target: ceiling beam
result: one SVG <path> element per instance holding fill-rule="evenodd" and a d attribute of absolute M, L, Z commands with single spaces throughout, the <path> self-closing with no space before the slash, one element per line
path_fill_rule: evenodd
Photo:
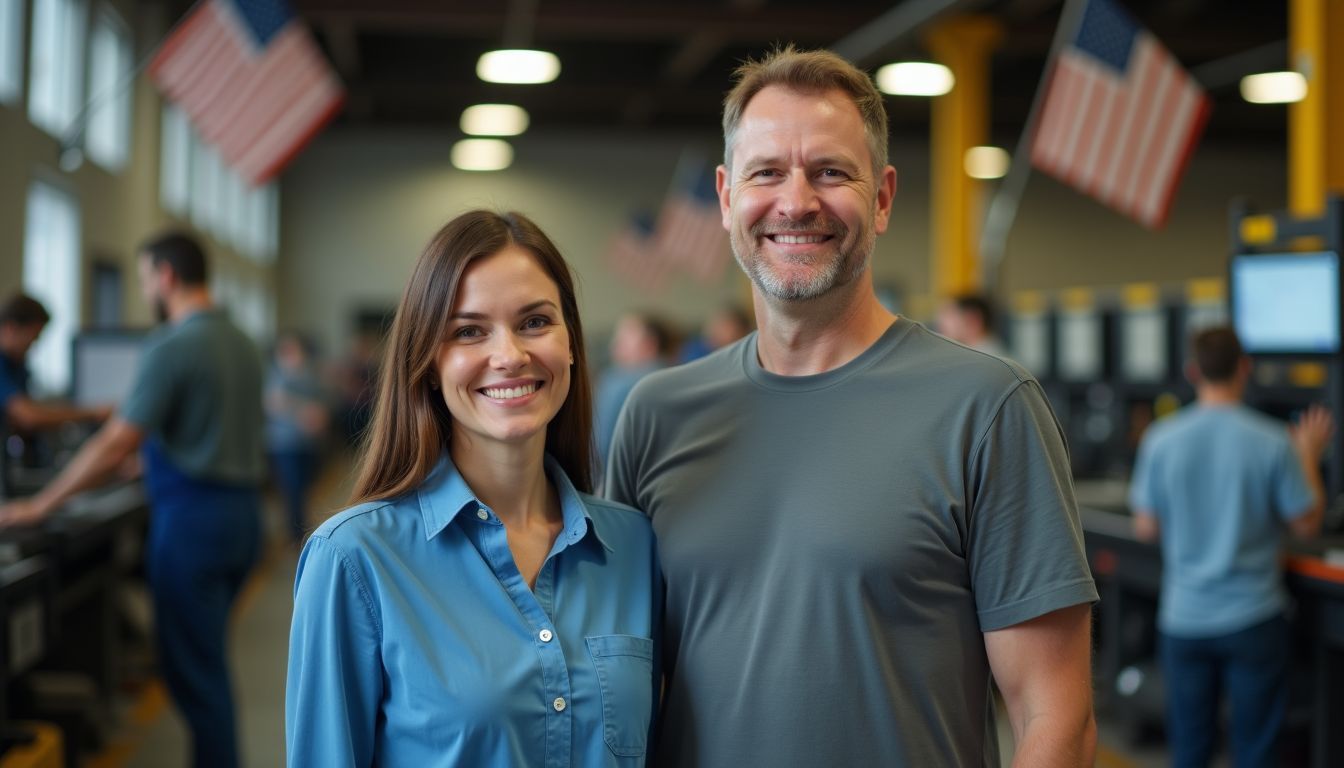
<path fill-rule="evenodd" d="M 704 32 L 718 35 L 728 44 L 752 44 L 784 39 L 824 40 L 840 37 L 871 20 L 879 11 L 874 8 L 831 7 L 823 14 L 812 8 L 766 8 L 749 5 L 722 7 L 629 4 L 617 2 L 548 2 L 537 7 L 533 22 L 538 40 L 560 40 L 569 39 L 622 41 L 683 38 Z M 498 37 L 504 28 L 508 11 L 507 4 L 475 3 L 470 5 L 424 0 L 384 0 L 376 4 L 361 0 L 294 0 L 295 9 L 311 23 L 324 24 L 333 20 L 349 21 L 359 27 L 389 32 L 449 32 L 458 37 Z"/>

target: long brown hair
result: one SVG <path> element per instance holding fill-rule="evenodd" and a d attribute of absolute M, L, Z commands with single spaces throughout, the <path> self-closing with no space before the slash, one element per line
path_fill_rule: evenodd
<path fill-rule="evenodd" d="M 546 448 L 580 491 L 593 491 L 592 396 L 572 271 L 550 239 L 531 221 L 519 213 L 474 210 L 454 218 L 433 237 L 420 257 L 399 304 L 384 353 L 373 416 L 362 449 L 350 504 L 398 497 L 412 491 L 422 483 L 448 449 L 452 419 L 441 393 L 432 387 L 436 379 L 435 359 L 446 332 L 462 275 L 472 261 L 493 255 L 513 244 L 530 252 L 558 287 L 563 320 L 568 330 L 573 358 L 570 389 L 560 409 L 547 427 Z"/>

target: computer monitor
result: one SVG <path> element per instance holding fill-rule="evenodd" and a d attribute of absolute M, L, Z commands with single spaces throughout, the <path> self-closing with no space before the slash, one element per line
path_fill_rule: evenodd
<path fill-rule="evenodd" d="M 1123 378 L 1128 382 L 1159 383 L 1169 379 L 1168 316 L 1161 307 L 1128 310 L 1121 316 L 1120 368 Z"/>
<path fill-rule="evenodd" d="M 1341 283 L 1338 255 L 1332 251 L 1307 253 L 1243 254 L 1232 257 L 1230 287 L 1233 325 L 1244 348 L 1249 354 L 1331 354 L 1339 352 L 1341 343 L 1340 306 Z"/>
<path fill-rule="evenodd" d="M 1100 313 L 1092 308 L 1062 311 L 1057 317 L 1057 373 L 1060 379 L 1069 382 L 1092 382 L 1101 380 L 1105 374 L 1104 341 L 1104 329 Z"/>
<path fill-rule="evenodd" d="M 75 336 L 72 343 L 72 400 L 79 405 L 89 406 L 122 402 L 130 391 L 138 367 L 146 332 L 138 330 L 126 330 L 106 331 L 100 330 L 83 332 Z"/>

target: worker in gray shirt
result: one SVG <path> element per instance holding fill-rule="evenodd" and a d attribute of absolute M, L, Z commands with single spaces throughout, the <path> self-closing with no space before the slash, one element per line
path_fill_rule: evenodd
<path fill-rule="evenodd" d="M 882 308 L 873 289 L 869 263 L 876 236 L 886 231 L 896 186 L 895 170 L 886 161 L 887 122 L 882 98 L 867 75 L 830 52 L 797 52 L 790 47 L 743 66 L 724 111 L 725 161 L 716 174 L 722 214 L 738 262 L 752 281 L 758 332 L 699 361 L 650 375 L 636 385 L 619 421 L 609 460 L 607 494 L 651 515 L 665 578 L 665 695 L 654 763 L 681 766 L 993 766 L 998 764 L 990 675 L 1003 693 L 1016 742 L 1016 765 L 1090 766 L 1095 747 L 1090 668 L 1090 605 L 1097 597 L 1087 564 L 1063 439 L 1039 386 L 1020 366 L 944 339 Z"/>
<path fill-rule="evenodd" d="M 154 603 L 160 668 L 169 691 L 192 732 L 192 766 L 229 768 L 238 764 L 233 704 L 224 648 L 228 611 L 259 549 L 260 486 L 264 470 L 261 359 L 254 345 L 210 299 L 205 255 L 197 243 L 183 234 L 169 234 L 144 245 L 138 261 L 144 294 L 165 324 L 148 340 L 130 395 L 113 417 L 83 446 L 57 477 L 36 496 L 0 506 L 0 526 L 39 523 L 75 493 L 99 484 L 138 448 L 143 448 L 145 479 L 152 511 L 147 552 L 147 571 Z"/>

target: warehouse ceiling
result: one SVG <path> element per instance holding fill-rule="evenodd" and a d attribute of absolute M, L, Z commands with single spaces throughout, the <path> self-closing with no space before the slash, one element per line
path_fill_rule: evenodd
<path fill-rule="evenodd" d="M 1056 0 L 830 0 L 293 0 L 349 89 L 348 105 L 336 126 L 423 127 L 455 132 L 462 109 L 479 102 L 517 103 L 529 111 L 533 130 L 711 130 L 717 125 L 721 100 L 736 64 L 780 42 L 850 49 L 852 58 L 870 71 L 893 60 L 930 58 L 921 40 L 929 24 L 955 13 L 981 13 L 999 20 L 1006 34 L 993 53 L 991 113 L 996 141 L 1011 142 L 1024 125 L 1063 6 Z M 1285 3 L 1241 0 L 1122 0 L 1139 22 L 1149 28 L 1209 89 L 1215 103 L 1207 134 L 1209 141 L 1259 144 L 1285 141 L 1286 107 L 1245 104 L 1237 91 L 1238 78 L 1251 72 L 1286 68 L 1288 19 Z M 474 72 L 481 53 L 500 47 L 532 47 L 555 52 L 563 67 L 557 80 L 545 85 L 499 85 L 480 82 Z M 888 97 L 894 134 L 926 134 L 930 110 L 926 98 Z"/>

